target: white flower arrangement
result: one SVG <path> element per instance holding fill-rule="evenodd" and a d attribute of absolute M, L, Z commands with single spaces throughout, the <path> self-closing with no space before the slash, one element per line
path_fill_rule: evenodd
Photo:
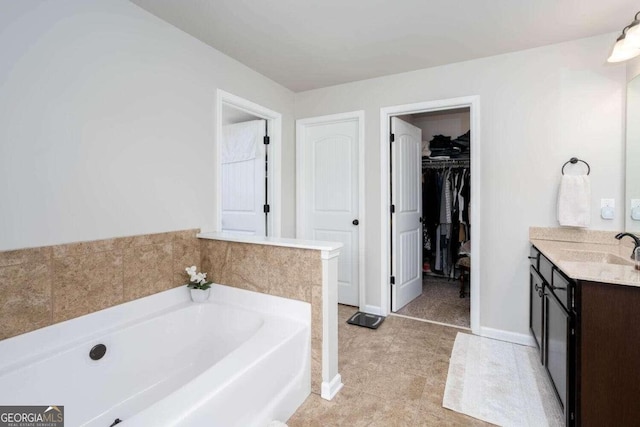
<path fill-rule="evenodd" d="M 191 289 L 199 289 L 204 290 L 209 289 L 212 282 L 206 279 L 207 273 L 197 272 L 196 266 L 192 266 L 185 269 L 186 273 L 190 276 L 190 280 L 187 286 Z"/>

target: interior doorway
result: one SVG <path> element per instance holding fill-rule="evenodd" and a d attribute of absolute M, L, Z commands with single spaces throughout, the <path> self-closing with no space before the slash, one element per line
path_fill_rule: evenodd
<path fill-rule="evenodd" d="M 478 279 L 480 227 L 474 225 L 479 224 L 479 97 L 470 97 L 385 108 L 381 109 L 381 158 L 383 198 L 383 252 L 382 315 L 391 313 L 467 328 L 478 334 L 479 326 L 479 283 Z"/>
<path fill-rule="evenodd" d="M 216 199 L 215 222 L 217 231 L 254 235 L 279 237 L 281 232 L 280 174 L 281 114 L 239 97 L 218 89 L 217 94 L 216 123 Z"/>
<path fill-rule="evenodd" d="M 256 116 L 224 104 L 222 113 L 223 125 L 220 166 L 222 178 L 221 217 L 221 231 L 247 235 L 268 236 L 269 203 L 268 196 L 268 173 L 269 153 L 268 146 L 269 134 L 267 121 Z"/>
<path fill-rule="evenodd" d="M 400 121 L 405 127 L 410 126 L 421 135 L 419 193 L 412 196 L 420 202 L 421 214 L 418 227 L 422 258 L 410 262 L 419 267 L 418 289 L 414 293 L 418 295 L 407 302 L 402 300 L 397 302 L 392 288 L 392 309 L 395 313 L 425 320 L 466 328 L 470 328 L 470 304 L 468 296 L 469 285 L 470 245 L 472 230 L 469 214 L 471 179 L 470 158 L 472 148 L 470 142 L 470 107 L 433 111 L 392 117 L 392 134 L 398 139 L 395 121 Z M 393 229 L 402 225 L 396 216 L 392 215 L 392 235 L 396 234 Z M 404 174 L 392 170 L 391 181 Z M 391 256 L 403 248 L 395 249 L 392 241 Z M 415 188 L 411 187 L 404 191 L 416 192 Z M 392 146 L 392 160 L 395 153 Z M 399 288 L 397 278 L 395 288 Z"/>

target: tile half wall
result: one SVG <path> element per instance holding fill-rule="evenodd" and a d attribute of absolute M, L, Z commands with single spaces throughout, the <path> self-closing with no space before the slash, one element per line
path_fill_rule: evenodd
<path fill-rule="evenodd" d="M 196 237 L 199 229 L 180 231 L 75 243 L 0 252 L 0 340 L 21 334 L 183 285 L 189 280 L 183 269 L 193 264 L 208 274 L 208 278 L 217 283 L 311 303 L 312 310 L 311 363 L 312 392 L 320 394 L 322 378 L 322 263 L 320 251 L 202 239 Z"/>
<path fill-rule="evenodd" d="M 315 250 L 216 240 L 202 239 L 201 246 L 202 268 L 214 282 L 248 290 L 307 302 L 311 304 L 312 317 L 311 323 L 311 391 L 320 395 L 322 378 L 322 310 L 323 306 L 322 291 L 322 268 L 321 251 Z"/>
<path fill-rule="evenodd" d="M 166 290 L 185 284 L 188 278 L 184 272 L 185 266 L 200 265 L 200 246 L 197 237 L 198 229 L 152 234 L 0 252 L 0 339 L 4 339 Z"/>

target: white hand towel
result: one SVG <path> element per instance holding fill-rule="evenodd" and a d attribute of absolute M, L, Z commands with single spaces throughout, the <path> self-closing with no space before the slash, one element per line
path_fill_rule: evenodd
<path fill-rule="evenodd" d="M 587 175 L 563 175 L 560 185 L 558 196 L 558 221 L 561 226 L 580 227 L 587 227 L 590 225 L 591 213 L 591 195 L 590 180 Z"/>

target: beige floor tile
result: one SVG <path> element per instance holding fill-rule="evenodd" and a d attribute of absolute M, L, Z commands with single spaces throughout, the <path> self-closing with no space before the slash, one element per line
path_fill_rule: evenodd
<path fill-rule="evenodd" d="M 464 299 L 459 297 L 460 282 L 457 280 L 450 280 L 443 278 L 428 277 L 423 280 L 423 291 L 421 295 L 401 309 L 398 313 L 409 316 L 464 327 L 469 327 L 470 321 L 470 301 L 468 293 L 468 282 L 467 285 L 467 295 Z"/>
<path fill-rule="evenodd" d="M 367 392 L 379 397 L 384 401 L 395 400 L 407 403 L 414 402 L 418 402 L 422 397 L 426 381 L 425 377 L 398 371 L 395 367 L 382 367 L 369 378 L 365 388 Z"/>
<path fill-rule="evenodd" d="M 327 401 L 312 393 L 287 423 L 290 427 L 303 426 L 379 426 L 383 427 L 446 426 L 483 426 L 488 424 L 443 408 L 442 403 L 448 370 L 449 360 L 455 337 L 459 329 L 393 316 L 388 317 L 377 331 L 346 324 L 347 320 L 358 308 L 340 305 L 338 309 L 339 367 L 345 386 L 332 401 Z"/>
<path fill-rule="evenodd" d="M 376 419 L 376 414 L 382 412 L 382 405 L 379 404 L 379 398 L 373 395 L 345 386 L 335 398 L 331 401 L 327 401 L 314 394 L 311 395 L 298 410 L 287 422 L 289 427 L 304 426 L 320 426 L 324 427 L 335 426 L 369 426 Z"/>

